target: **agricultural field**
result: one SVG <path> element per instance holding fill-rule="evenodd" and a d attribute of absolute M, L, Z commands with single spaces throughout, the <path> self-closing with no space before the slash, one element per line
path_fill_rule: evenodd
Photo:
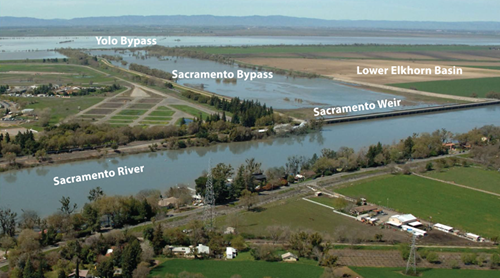
<path fill-rule="evenodd" d="M 203 260 L 172 259 L 164 262 L 152 270 L 149 277 L 153 277 L 157 275 L 163 277 L 168 273 L 178 274 L 184 271 L 192 273 L 201 273 L 208 278 L 229 278 L 234 275 L 238 274 L 246 278 L 279 277 L 296 278 L 311 277 L 320 277 L 324 271 L 321 267 L 308 264 L 301 264 L 300 261 L 296 263 L 275 262 L 255 261 L 245 261 L 231 260 L 227 261 Z"/>
<path fill-rule="evenodd" d="M 206 119 L 209 114 L 192 107 L 185 105 L 170 105 L 174 108 L 181 111 L 194 116 L 198 118 L 201 112 L 203 118 Z"/>
<path fill-rule="evenodd" d="M 406 235 L 401 233 L 394 233 L 390 230 L 380 230 L 380 228 L 366 225 L 344 216 L 334 213 L 330 209 L 306 201 L 299 198 L 292 198 L 285 201 L 280 201 L 261 207 L 257 211 L 241 212 L 238 215 L 237 229 L 241 233 L 257 236 L 269 236 L 266 227 L 275 225 L 288 226 L 292 231 L 299 230 L 312 230 L 329 235 L 334 238 L 343 237 L 350 239 L 373 239 L 373 235 L 377 233 L 383 234 L 384 238 L 402 241 L 407 241 Z M 226 216 L 222 216 L 217 219 L 217 226 L 222 226 L 227 225 L 226 220 Z M 236 224 L 231 222 L 230 226 Z"/>
<path fill-rule="evenodd" d="M 95 84 L 110 83 L 114 83 L 115 81 L 113 77 L 103 74 L 88 68 L 79 66 L 62 64 L 50 64 L 0 64 L 0 83 L 6 83 L 15 85 L 22 84 L 31 84 L 35 83 L 39 84 L 43 83 L 64 84 L 71 83 L 75 85 L 89 85 L 91 81 Z"/>
<path fill-rule="evenodd" d="M 432 222 L 445 224 L 459 229 L 463 231 L 472 232 L 487 237 L 499 236 L 500 230 L 500 218 L 496 215 L 500 208 L 500 204 L 496 196 L 459 187 L 453 185 L 414 176 L 398 175 L 387 175 L 349 184 L 346 188 L 335 189 L 336 192 L 352 197 L 365 197 L 370 203 L 387 205 L 403 213 L 410 213 L 422 219 L 427 220 L 432 216 Z"/>
<path fill-rule="evenodd" d="M 281 46 L 268 46 L 246 47 L 212 47 L 192 48 L 193 50 L 197 50 L 212 54 L 234 55 L 239 54 L 278 54 L 313 53 L 323 53 L 334 52 L 338 53 L 347 52 L 414 52 L 439 51 L 487 51 L 489 47 L 483 46 L 466 46 L 438 45 L 349 45 L 345 46 L 339 45 L 326 45 L 322 46 L 318 45 L 304 46 Z"/>
<path fill-rule="evenodd" d="M 500 92 L 499 83 L 500 85 L 500 77 L 492 77 L 488 78 L 461 79 L 453 80 L 445 80 L 437 81 L 419 82 L 405 83 L 391 84 L 391 86 L 410 89 L 415 89 L 421 91 L 433 92 L 442 94 L 462 96 L 470 97 L 474 92 L 479 98 L 484 98 L 488 92 L 494 91 L 495 92 Z"/>
<path fill-rule="evenodd" d="M 452 168 L 443 169 L 441 172 L 435 171 L 431 171 L 426 173 L 425 175 L 434 178 L 457 183 L 463 185 L 488 191 L 495 193 L 500 193 L 500 172 L 492 170 L 488 170 L 478 167 L 454 167 Z"/>
<path fill-rule="evenodd" d="M 500 272 L 496 270 L 478 270 L 456 269 L 429 269 L 416 269 L 422 274 L 417 277 L 432 278 L 492 278 L 500 276 Z M 409 277 L 403 275 L 402 272 L 406 269 L 400 268 L 387 268 L 365 267 L 348 267 L 364 278 L 394 278 Z"/>
<path fill-rule="evenodd" d="M 59 122 L 69 116 L 76 114 L 80 111 L 92 106 L 100 102 L 105 98 L 101 97 L 85 97 L 59 98 L 43 98 L 29 99 L 29 101 L 36 101 L 36 103 L 27 104 L 22 106 L 23 108 L 28 109 L 35 109 L 35 114 L 40 115 L 46 109 L 50 111 L 50 117 L 49 124 L 55 124 Z M 36 127 L 36 124 L 26 124 L 35 129 L 39 129 L 42 127 Z M 19 103 L 21 103 L 27 99 L 21 98 L 16 98 Z"/>

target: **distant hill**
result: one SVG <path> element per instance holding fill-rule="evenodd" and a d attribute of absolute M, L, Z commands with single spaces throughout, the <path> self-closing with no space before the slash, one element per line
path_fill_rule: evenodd
<path fill-rule="evenodd" d="M 389 21 L 367 20 L 329 20 L 281 16 L 223 16 L 201 15 L 188 16 L 182 15 L 174 16 L 127 16 L 105 17 L 91 17 L 68 19 L 41 19 L 25 17 L 0 17 L 0 27 L 20 27 L 51 26 L 63 27 L 80 26 L 149 26 L 153 25 L 158 26 L 237 26 L 260 27 L 307 27 L 330 28 L 352 28 L 375 29 L 406 29 L 429 30 L 452 30 L 475 31 L 496 31 L 500 30 L 500 22 L 447 22 L 417 21 Z"/>

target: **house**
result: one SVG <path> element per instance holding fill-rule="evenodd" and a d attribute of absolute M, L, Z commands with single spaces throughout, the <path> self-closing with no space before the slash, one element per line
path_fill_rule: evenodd
<path fill-rule="evenodd" d="M 209 247 L 202 244 L 198 244 L 198 247 L 197 245 L 196 249 L 199 255 L 200 254 L 207 254 L 207 256 L 210 252 L 210 248 Z"/>
<path fill-rule="evenodd" d="M 186 256 L 190 254 L 191 252 L 191 248 L 189 247 L 184 247 L 180 246 L 182 247 L 174 247 L 171 249 L 173 254 L 179 256 Z"/>
<path fill-rule="evenodd" d="M 76 269 L 75 271 L 69 274 L 68 277 L 69 278 L 89 278 L 93 276 L 89 275 L 89 270 L 79 270 L 79 274 L 77 277 L 76 273 Z"/>
<path fill-rule="evenodd" d="M 443 143 L 443 147 L 444 147 L 451 150 L 456 148 L 456 144 L 451 142 L 447 142 L 449 143 Z"/>
<path fill-rule="evenodd" d="M 226 247 L 226 259 L 233 259 L 235 258 L 237 254 L 237 250 L 235 248 L 231 247 Z"/>
<path fill-rule="evenodd" d="M 402 215 L 392 215 L 386 223 L 387 224 L 398 227 L 400 227 L 403 225 L 417 221 L 417 218 L 411 214 L 406 214 Z"/>
<path fill-rule="evenodd" d="M 305 176 L 301 175 L 302 174 L 297 174 L 294 178 L 296 182 L 299 182 L 305 180 Z"/>
<path fill-rule="evenodd" d="M 177 207 L 179 203 L 179 199 L 175 197 L 170 197 L 168 198 L 164 198 L 158 201 L 158 205 L 161 207 L 166 207 L 168 208 L 173 207 Z"/>
<path fill-rule="evenodd" d="M 294 262 L 298 260 L 298 257 L 292 253 L 291 252 L 287 252 L 287 253 L 281 255 L 282 260 L 286 262 Z"/>
<path fill-rule="evenodd" d="M 224 230 L 224 234 L 235 234 L 235 228 L 233 227 L 227 227 L 225 231 Z"/>

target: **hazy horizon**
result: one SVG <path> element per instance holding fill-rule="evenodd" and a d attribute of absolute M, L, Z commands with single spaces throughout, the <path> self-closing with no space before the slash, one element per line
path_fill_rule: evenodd
<path fill-rule="evenodd" d="M 490 21 L 498 22 L 498 11 L 500 11 L 500 1 L 486 0 L 469 1 L 465 0 L 422 0 L 417 3 L 397 0 L 374 1 L 368 0 L 347 1 L 343 0 L 242 0 L 238 1 L 228 0 L 209 1 L 203 0 L 186 0 L 181 3 L 174 4 L 159 0 L 111 0 L 104 2 L 97 0 L 49 0 L 45 1 L 35 0 L 12 1 L 0 0 L 0 17 L 29 17 L 43 19 L 69 19 L 87 17 L 111 17 L 132 15 L 139 16 L 182 15 L 247 16 L 269 16 L 274 15 L 331 20 L 368 20 L 457 22 Z"/>

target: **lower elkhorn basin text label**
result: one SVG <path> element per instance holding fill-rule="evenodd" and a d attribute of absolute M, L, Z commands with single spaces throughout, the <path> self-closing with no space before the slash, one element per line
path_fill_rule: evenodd
<path fill-rule="evenodd" d="M 140 166 L 132 167 L 122 166 L 124 167 L 118 167 L 116 171 L 112 170 L 109 171 L 107 170 L 100 172 L 89 174 L 71 176 L 64 178 L 54 177 L 53 181 L 55 186 L 82 182 L 101 179 L 112 178 L 116 176 L 123 176 L 142 173 L 144 172 L 144 166 Z"/>

